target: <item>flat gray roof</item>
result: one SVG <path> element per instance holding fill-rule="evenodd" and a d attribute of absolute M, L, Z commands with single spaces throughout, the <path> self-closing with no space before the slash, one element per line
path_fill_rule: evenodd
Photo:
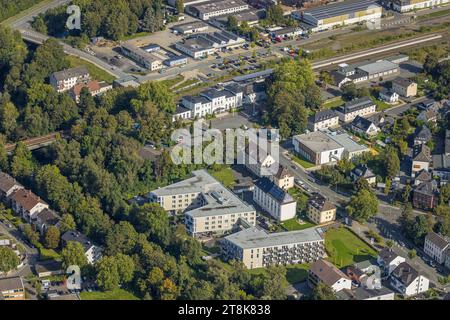
<path fill-rule="evenodd" d="M 269 247 L 307 242 L 318 241 L 324 240 L 314 227 L 302 230 L 296 231 L 272 233 L 268 233 L 256 227 L 252 227 L 225 237 L 225 239 L 244 249 L 259 248 Z"/>
<path fill-rule="evenodd" d="M 324 19 L 357 12 L 367 9 L 371 6 L 375 6 L 380 7 L 376 2 L 376 0 L 349 0 L 320 6 L 309 10 L 306 10 L 303 12 L 311 15 L 318 20 Z"/>
<path fill-rule="evenodd" d="M 193 4 L 189 7 L 193 8 L 199 12 L 204 13 L 210 13 L 235 7 L 246 6 L 248 7 L 248 4 L 241 0 L 225 0 L 221 1 L 221 0 L 217 1 L 213 1 L 197 4 Z"/>
<path fill-rule="evenodd" d="M 362 70 L 368 73 L 369 75 L 384 72 L 398 68 L 399 68 L 398 64 L 385 60 L 381 60 L 379 61 L 359 66 L 358 69 Z"/>
<path fill-rule="evenodd" d="M 342 133 L 338 134 L 328 133 L 328 136 L 332 139 L 337 143 L 343 147 L 346 151 L 351 152 L 355 152 L 362 151 L 366 150 L 369 151 L 369 148 L 367 146 L 359 144 L 355 141 L 346 133 Z"/>
<path fill-rule="evenodd" d="M 210 27 L 205 22 L 201 21 L 192 21 L 194 22 L 185 23 L 176 25 L 171 28 L 174 30 L 185 32 L 189 30 L 201 28 L 207 27 L 206 28 Z"/>
<path fill-rule="evenodd" d="M 237 196 L 219 182 L 204 169 L 193 171 L 193 177 L 187 179 L 153 191 L 151 193 L 157 196 L 169 196 L 181 194 L 196 193 L 200 193 L 203 199 L 206 204 L 200 207 L 185 212 L 185 214 L 195 217 L 215 216 L 225 214 L 252 212 L 256 210 L 254 208 L 243 201 Z"/>
<path fill-rule="evenodd" d="M 315 152 L 321 152 L 329 150 L 334 150 L 343 147 L 333 139 L 331 139 L 328 135 L 321 131 L 316 131 L 314 132 L 308 133 L 294 136 L 293 139 L 296 139 L 312 151 Z"/>

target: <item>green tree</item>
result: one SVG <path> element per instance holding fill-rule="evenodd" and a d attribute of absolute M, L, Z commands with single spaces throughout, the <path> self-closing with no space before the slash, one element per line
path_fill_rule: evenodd
<path fill-rule="evenodd" d="M 314 300 L 338 300 L 334 291 L 331 287 L 327 285 L 322 282 L 321 282 L 315 286 L 311 294 L 311 299 Z"/>
<path fill-rule="evenodd" d="M 11 249 L 7 247 L 0 247 L 0 272 L 6 273 L 14 269 L 19 265 L 20 261 L 16 253 Z"/>
<path fill-rule="evenodd" d="M 25 224 L 23 227 L 23 231 L 24 235 L 29 241 L 29 242 L 33 244 L 38 242 L 39 240 L 39 234 L 35 231 L 33 229 L 31 225 L 29 224 Z"/>
<path fill-rule="evenodd" d="M 44 238 L 45 242 L 45 246 L 48 248 L 53 249 L 57 248 L 59 246 L 60 238 L 60 231 L 57 227 L 53 226 L 49 226 L 45 233 L 45 237 Z"/>
<path fill-rule="evenodd" d="M 346 208 L 347 211 L 350 216 L 359 221 L 365 221 L 376 214 L 378 211 L 378 201 L 376 195 L 370 191 L 366 189 L 360 189 L 356 195 L 352 197 L 349 203 Z"/>
<path fill-rule="evenodd" d="M 184 12 L 184 1 L 182 0 L 176 0 L 175 5 L 176 8 L 178 13 L 180 14 Z"/>
<path fill-rule="evenodd" d="M 25 144 L 21 142 L 18 142 L 14 150 L 12 155 L 11 166 L 11 171 L 12 175 L 18 178 L 22 178 L 29 179 L 31 176 L 35 168 L 35 165 L 33 161 L 31 152 L 27 148 Z"/>
<path fill-rule="evenodd" d="M 397 150 L 391 147 L 387 147 L 386 151 L 384 154 L 384 162 L 386 170 L 386 174 L 388 178 L 392 178 L 395 177 L 400 169 L 400 160 L 398 156 Z"/>
<path fill-rule="evenodd" d="M 62 249 L 61 254 L 62 262 L 64 267 L 66 268 L 72 265 L 76 265 L 80 267 L 81 268 L 87 265 L 87 258 L 85 255 L 84 249 L 81 243 L 77 242 L 69 241 L 66 246 Z"/>
<path fill-rule="evenodd" d="M 76 224 L 74 219 L 72 215 L 67 213 L 62 215 L 60 223 L 60 232 L 63 233 L 64 233 L 68 231 L 75 230 L 76 228 Z"/>

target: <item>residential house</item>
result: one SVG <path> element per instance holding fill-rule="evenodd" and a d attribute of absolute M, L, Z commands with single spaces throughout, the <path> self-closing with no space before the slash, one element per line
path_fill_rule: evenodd
<path fill-rule="evenodd" d="M 431 210 L 437 205 L 438 201 L 438 196 L 437 185 L 436 181 L 433 180 L 429 182 L 424 182 L 415 187 L 413 191 L 413 207 L 418 208 L 425 210 Z"/>
<path fill-rule="evenodd" d="M 421 126 L 416 129 L 414 136 L 414 145 L 423 144 L 425 144 L 429 142 L 432 138 L 432 134 L 430 130 L 427 126 Z"/>
<path fill-rule="evenodd" d="M 304 230 L 284 232 L 269 233 L 256 227 L 251 227 L 222 238 L 222 253 L 226 259 L 235 259 L 242 262 L 249 269 L 265 267 L 272 265 L 285 265 L 301 263 L 310 263 L 324 257 L 325 253 L 323 236 L 314 228 L 309 228 Z"/>
<path fill-rule="evenodd" d="M 417 95 L 417 87 L 418 89 L 417 83 L 413 82 L 412 80 L 403 78 L 401 77 L 396 77 L 392 82 L 392 90 L 397 93 L 401 96 L 409 98 L 409 97 L 413 97 Z"/>
<path fill-rule="evenodd" d="M 83 83 L 87 83 L 90 79 L 90 74 L 85 66 L 78 67 L 52 73 L 50 77 L 50 84 L 53 88 L 59 92 L 63 92 L 71 89 L 77 84 Z"/>
<path fill-rule="evenodd" d="M 335 266 L 331 263 L 321 258 L 312 264 L 308 273 L 308 283 L 310 287 L 313 287 L 320 283 L 323 283 L 329 286 L 336 292 L 338 292 L 344 289 L 351 289 L 351 282 L 350 278 Z"/>
<path fill-rule="evenodd" d="M 351 129 L 355 132 L 360 134 L 361 135 L 369 138 L 373 136 L 377 135 L 380 130 L 376 125 L 375 123 L 368 119 L 360 116 L 357 116 L 351 123 Z"/>
<path fill-rule="evenodd" d="M 450 270 L 450 248 L 449 248 L 446 253 L 445 267 Z"/>
<path fill-rule="evenodd" d="M 19 183 L 12 177 L 9 175 L 5 173 L 0 171 L 0 199 L 1 201 L 5 201 L 13 192 L 19 189 L 23 189 L 23 186 Z"/>
<path fill-rule="evenodd" d="M 344 300 L 394 300 L 396 294 L 391 290 L 385 287 L 381 287 L 380 289 L 369 289 L 363 286 L 352 289 L 344 289 L 338 292 L 337 293 L 339 299 Z"/>
<path fill-rule="evenodd" d="M 426 235 L 424 245 L 424 252 L 434 260 L 440 264 L 444 264 L 446 259 L 447 253 L 450 247 L 450 240 L 446 237 L 432 231 Z"/>
<path fill-rule="evenodd" d="M 92 96 L 96 96 L 102 94 L 107 91 L 113 89 L 112 85 L 107 83 L 108 82 L 102 81 L 101 82 L 94 80 L 83 83 L 79 83 L 72 87 L 69 92 L 71 96 L 75 101 L 77 103 L 79 103 L 80 99 L 80 95 L 83 88 L 86 88 L 91 95 Z"/>
<path fill-rule="evenodd" d="M 427 109 L 429 110 L 424 110 L 420 112 L 416 119 L 427 123 L 435 123 L 437 122 L 438 114 L 437 112 L 431 109 Z"/>
<path fill-rule="evenodd" d="M 390 280 L 390 284 L 399 292 L 405 296 L 408 297 L 416 295 L 425 292 L 429 289 L 429 279 L 422 275 L 414 268 L 406 262 L 402 262 L 395 268 L 391 274 Z"/>
<path fill-rule="evenodd" d="M 309 219 L 313 222 L 317 224 L 322 224 L 336 220 L 336 206 L 324 197 L 318 193 L 313 193 L 308 201 L 307 211 L 307 215 Z"/>
<path fill-rule="evenodd" d="M 279 163 L 272 157 L 272 155 L 259 147 L 252 151 L 252 148 L 248 148 L 245 161 L 245 166 L 247 169 L 258 177 L 271 176 L 278 172 L 279 167 Z"/>
<path fill-rule="evenodd" d="M 281 165 L 280 165 L 278 170 L 276 174 L 270 177 L 273 182 L 279 187 L 282 189 L 286 190 L 290 189 L 294 187 L 294 176 L 290 171 L 290 170 L 285 167 Z"/>
<path fill-rule="evenodd" d="M 359 179 L 363 179 L 367 181 L 369 185 L 373 185 L 372 186 L 376 184 L 376 175 L 364 164 L 362 164 L 357 166 L 352 170 L 350 172 L 350 176 L 353 182 L 355 182 L 359 180 Z"/>
<path fill-rule="evenodd" d="M 77 231 L 71 230 L 73 231 L 68 231 L 64 233 L 61 237 L 63 244 L 66 245 L 70 242 L 76 242 L 81 244 L 84 250 L 85 255 L 89 264 L 93 264 L 100 260 L 102 256 L 103 250 L 102 248 L 93 244 L 87 237 L 87 236 Z"/>
<path fill-rule="evenodd" d="M 390 89 L 383 88 L 379 93 L 379 97 L 381 101 L 382 100 L 390 104 L 393 104 L 398 102 L 399 100 L 399 94 L 396 92 Z"/>
<path fill-rule="evenodd" d="M 41 235 L 45 234 L 46 230 L 51 226 L 58 226 L 61 220 L 60 216 L 55 212 L 48 208 L 46 208 L 41 211 L 37 213 L 34 217 L 32 222 L 39 231 Z"/>
<path fill-rule="evenodd" d="M 432 160 L 430 148 L 425 144 L 414 145 L 413 150 L 412 164 L 411 173 L 411 177 L 415 177 L 416 173 L 421 172 L 419 171 L 424 170 L 428 171 L 431 167 Z"/>
<path fill-rule="evenodd" d="M 308 118 L 308 129 L 311 131 L 315 131 L 325 129 L 330 127 L 334 127 L 339 125 L 339 118 L 337 114 L 332 110 L 323 110 L 317 112 L 313 115 Z"/>
<path fill-rule="evenodd" d="M 20 215 L 28 221 L 32 221 L 36 215 L 36 214 L 45 209 L 49 208 L 48 204 L 39 197 L 29 190 L 23 189 L 18 189 L 11 194 L 9 198 L 10 199 L 13 211 Z"/>
<path fill-rule="evenodd" d="M 444 151 L 440 154 L 433 155 L 433 175 L 438 176 L 440 180 L 440 184 L 442 185 L 450 182 L 450 130 L 447 128 L 444 139 L 445 140 L 444 145 Z"/>
<path fill-rule="evenodd" d="M 7 277 L 3 278 L 0 278 L 0 300 L 26 300 L 25 295 L 25 290 L 22 278 L 20 277 Z"/>
<path fill-rule="evenodd" d="M 394 270 L 396 268 L 402 263 L 406 261 L 405 257 L 400 256 L 393 251 L 392 249 L 386 248 L 385 248 L 378 253 L 377 260 L 378 265 L 383 268 L 388 275 L 390 275 Z"/>
<path fill-rule="evenodd" d="M 338 113 L 339 119 L 343 122 L 350 122 L 358 116 L 367 116 L 376 112 L 376 104 L 368 97 L 363 97 L 348 102 L 336 109 L 337 115 Z"/>
<path fill-rule="evenodd" d="M 173 122 L 177 120 L 177 119 L 186 120 L 191 119 L 192 117 L 191 113 L 192 114 L 191 110 L 187 108 L 182 105 L 178 105 L 177 104 L 175 113 L 172 116 L 172 120 Z"/>
<path fill-rule="evenodd" d="M 425 170 L 421 170 L 416 176 L 414 180 L 414 186 L 417 186 L 423 183 L 432 181 L 432 177 L 431 173 Z"/>
<path fill-rule="evenodd" d="M 282 189 L 270 180 L 265 177 L 256 182 L 253 195 L 253 200 L 273 217 L 279 221 L 283 221 L 291 219 L 295 217 L 296 213 L 296 206 L 297 204 L 295 200 L 287 191 Z"/>

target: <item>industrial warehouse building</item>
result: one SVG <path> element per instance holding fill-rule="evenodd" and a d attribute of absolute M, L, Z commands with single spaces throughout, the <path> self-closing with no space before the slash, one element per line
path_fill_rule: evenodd
<path fill-rule="evenodd" d="M 382 7 L 377 4 L 375 0 L 350 0 L 346 1 L 326 5 L 303 11 L 296 11 L 292 13 L 292 17 L 305 23 L 312 26 L 312 31 L 314 32 L 326 30 L 335 27 L 380 19 L 382 14 Z"/>
<path fill-rule="evenodd" d="M 235 259 L 242 262 L 249 269 L 265 267 L 272 265 L 284 265 L 302 263 L 311 263 L 325 256 L 324 243 L 323 238 L 316 228 L 310 228 L 298 231 L 271 233 L 270 234 L 256 227 L 251 227 L 230 235 L 223 239 L 222 247 L 225 258 L 230 259 Z"/>
<path fill-rule="evenodd" d="M 241 0 L 218 0 L 192 5 L 187 6 L 186 11 L 202 20 L 208 20 L 213 17 L 224 15 L 231 14 L 249 9 L 249 5 Z"/>
<path fill-rule="evenodd" d="M 391 7 L 395 10 L 399 12 L 407 12 L 412 11 L 418 9 L 430 8 L 438 5 L 445 4 L 449 2 L 449 0 L 395 0 L 391 2 Z"/>
<path fill-rule="evenodd" d="M 162 68 L 162 60 L 157 57 L 151 53 L 146 51 L 143 49 L 135 46 L 129 43 L 124 43 L 121 47 L 122 53 L 144 67 L 152 71 Z"/>

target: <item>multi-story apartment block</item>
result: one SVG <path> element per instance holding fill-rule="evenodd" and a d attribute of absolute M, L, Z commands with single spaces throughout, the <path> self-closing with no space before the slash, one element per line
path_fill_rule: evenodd
<path fill-rule="evenodd" d="M 6 277 L 4 278 L 0 278 L 0 300 L 25 300 L 25 290 L 22 279 L 21 277 Z"/>
<path fill-rule="evenodd" d="M 424 248 L 424 252 L 440 264 L 445 263 L 447 252 L 450 247 L 450 240 L 447 238 L 436 233 L 432 231 L 425 236 Z"/>
<path fill-rule="evenodd" d="M 316 193 L 309 198 L 307 210 L 307 215 L 309 219 L 313 222 L 317 224 L 321 224 L 336 220 L 336 206 L 321 195 Z"/>
<path fill-rule="evenodd" d="M 66 245 L 70 242 L 76 242 L 81 244 L 84 250 L 85 255 L 89 264 L 93 264 L 101 259 L 103 252 L 103 248 L 92 243 L 92 241 L 85 235 L 77 231 L 66 231 L 61 237 L 62 242 Z"/>
<path fill-rule="evenodd" d="M 320 283 L 323 283 L 329 286 L 336 292 L 346 289 L 351 289 L 351 279 L 345 274 L 335 266 L 331 263 L 321 258 L 312 264 L 308 273 L 308 283 L 310 287 L 314 287 Z"/>
<path fill-rule="evenodd" d="M 48 204 L 39 197 L 29 190 L 23 189 L 18 189 L 11 194 L 9 198 L 12 206 L 13 211 L 21 216 L 28 221 L 33 220 L 36 215 L 41 211 L 49 208 Z"/>
<path fill-rule="evenodd" d="M 159 189 L 151 191 L 147 197 L 153 202 L 159 203 L 166 211 L 175 212 L 179 212 L 184 211 L 186 228 L 192 236 L 198 236 L 224 233 L 230 231 L 238 225 L 241 221 L 245 221 L 251 225 L 255 225 L 256 221 L 256 212 L 254 208 L 244 202 L 204 170 L 197 170 L 193 172 L 193 177 L 187 179 Z"/>
<path fill-rule="evenodd" d="M 209 114 L 221 113 L 229 110 L 235 108 L 242 106 L 243 100 L 243 90 L 239 85 L 232 84 L 224 87 L 225 88 L 219 89 L 211 88 L 202 92 L 197 96 L 184 96 L 181 102 L 183 106 L 191 111 L 191 117 L 195 118 L 196 117 L 201 118 Z"/>
<path fill-rule="evenodd" d="M 402 262 L 397 266 L 391 274 L 390 281 L 391 285 L 400 293 L 407 297 L 416 295 L 424 292 L 429 289 L 429 279 L 422 275 L 414 268 L 406 262 Z"/>
<path fill-rule="evenodd" d="M 418 144 L 413 147 L 413 155 L 412 160 L 411 177 L 415 177 L 416 173 L 420 172 L 420 171 L 424 170 L 428 171 L 430 168 L 432 160 L 430 148 L 425 144 Z"/>
<path fill-rule="evenodd" d="M 282 189 L 269 179 L 265 177 L 256 182 L 254 187 L 253 200 L 273 217 L 279 221 L 283 221 L 294 218 L 296 214 L 296 208 L 297 204 L 293 197 L 286 191 Z"/>
<path fill-rule="evenodd" d="M 436 206 L 438 201 L 438 197 L 437 184 L 435 180 L 430 181 L 421 183 L 416 187 L 414 188 L 413 193 L 413 207 L 418 208 L 425 210 L 432 210 Z"/>
<path fill-rule="evenodd" d="M 383 268 L 388 275 L 392 273 L 397 266 L 406 261 L 404 257 L 400 256 L 395 253 L 390 249 L 386 248 L 382 250 L 378 254 L 377 258 L 377 262 L 379 266 Z"/>
<path fill-rule="evenodd" d="M 330 128 L 328 127 L 333 127 L 338 126 L 339 122 L 339 118 L 337 114 L 332 110 L 322 110 L 324 111 L 319 111 L 314 114 L 314 115 L 309 117 L 308 120 L 308 129 L 311 131 L 315 131 Z"/>
<path fill-rule="evenodd" d="M 370 98 L 366 97 L 362 97 L 348 102 L 342 106 L 336 109 L 338 115 L 340 120 L 344 122 L 350 122 L 358 116 L 367 116 L 376 112 L 376 105 Z"/>
<path fill-rule="evenodd" d="M 397 92 L 400 96 L 407 97 L 413 97 L 417 95 L 417 83 L 416 83 L 411 80 L 399 77 L 396 77 L 392 82 L 392 91 Z"/>
<path fill-rule="evenodd" d="M 248 269 L 271 266 L 272 265 L 285 265 L 301 263 L 310 263 L 322 258 L 325 254 L 323 238 L 315 228 L 311 228 L 303 230 L 297 231 L 273 233 L 269 233 L 256 227 L 251 227 L 228 236 L 223 239 L 222 247 L 225 258 L 230 259 L 235 259 L 243 262 Z"/>
<path fill-rule="evenodd" d="M 50 77 L 50 84 L 53 88 L 59 92 L 63 92 L 69 90 L 77 84 L 82 83 L 87 83 L 90 79 L 90 74 L 85 66 L 82 66 L 74 68 L 68 69 L 62 71 L 54 72 Z"/>
<path fill-rule="evenodd" d="M 4 201 L 5 200 L 15 191 L 19 189 L 23 189 L 23 186 L 19 183 L 14 178 L 7 174 L 3 172 L 0 172 L 0 200 Z"/>
<path fill-rule="evenodd" d="M 293 174 L 285 167 L 281 165 L 280 165 L 276 174 L 270 177 L 273 182 L 279 187 L 284 190 L 288 190 L 294 187 L 295 181 Z"/>

